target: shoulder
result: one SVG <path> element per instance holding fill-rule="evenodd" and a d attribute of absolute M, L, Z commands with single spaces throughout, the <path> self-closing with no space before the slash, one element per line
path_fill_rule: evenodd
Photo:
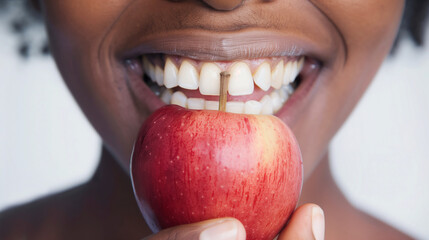
<path fill-rule="evenodd" d="M 39 201 L 31 203 L 13 207 L 6 210 L 0 213 L 0 239 L 26 239 L 30 236 L 34 236 L 34 229 L 40 229 L 40 227 L 45 221 L 46 215 L 42 213 L 47 211 L 40 207 L 41 203 Z"/>
<path fill-rule="evenodd" d="M 22 235 L 22 230 L 26 228 L 28 224 L 26 222 L 26 216 L 21 213 L 20 214 L 19 207 L 15 207 L 2 212 L 0 212 L 0 239 L 25 239 L 25 235 Z"/>
<path fill-rule="evenodd" d="M 362 233 L 365 235 L 365 239 L 387 239 L 391 240 L 400 239 L 402 240 L 407 239 L 412 239 L 412 238 L 404 233 L 380 220 L 377 219 L 365 213 L 361 212 L 360 213 L 362 216 L 360 220 L 362 225 L 366 231 Z"/>
<path fill-rule="evenodd" d="M 12 207 L 0 213 L 0 239 L 28 239 L 30 235 L 32 239 L 54 239 L 62 232 L 62 226 L 65 226 L 66 220 L 63 216 L 65 210 L 70 205 L 69 201 L 65 201 L 70 193 L 77 190 L 75 189 L 46 197 L 24 204 Z"/>
<path fill-rule="evenodd" d="M 0 240 L 31 239 L 40 239 L 44 240 L 57 239 L 138 239 L 145 235 L 149 232 L 132 195 L 129 201 L 123 201 L 123 195 L 119 194 L 114 196 L 101 194 L 87 185 L 82 185 L 72 189 L 59 193 L 22 205 L 14 207 L 0 213 Z"/>
<path fill-rule="evenodd" d="M 330 229 L 327 228 L 327 234 L 326 239 L 366 239 L 370 240 L 374 239 L 381 240 L 397 240 L 413 239 L 404 233 L 393 227 L 358 209 L 354 209 L 354 210 L 343 216 L 342 221 L 336 223 L 334 229 L 332 223 Z"/>

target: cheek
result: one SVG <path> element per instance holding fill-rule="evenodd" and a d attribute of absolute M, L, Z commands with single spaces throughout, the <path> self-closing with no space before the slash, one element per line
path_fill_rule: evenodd
<path fill-rule="evenodd" d="M 346 48 L 346 60 L 341 68 L 340 74 L 327 87 L 326 101 L 332 102 L 331 107 L 326 112 L 340 116 L 333 122 L 336 126 L 340 126 L 348 116 L 367 88 L 385 58 L 389 52 L 396 36 L 401 19 L 404 6 L 404 0 L 349 0 L 347 1 L 338 1 L 340 5 L 336 12 L 332 16 L 333 21 L 335 21 L 339 30 L 342 34 Z"/>
<path fill-rule="evenodd" d="M 130 106 L 131 101 L 125 90 L 123 78 L 115 69 L 118 65 L 111 52 L 106 50 L 102 44 L 112 25 L 131 0 L 117 0 L 113 1 L 99 0 L 47 0 L 43 2 L 42 7 L 47 25 L 52 52 L 63 78 L 76 100 L 87 117 L 116 158 L 121 160 L 123 167 L 127 166 L 133 140 L 141 121 L 134 110 Z"/>
<path fill-rule="evenodd" d="M 347 118 L 367 88 L 393 44 L 401 18 L 404 5 L 404 1 L 392 0 L 381 0 L 375 1 L 363 0 L 347 1 L 313 1 L 326 15 L 336 27 L 342 38 L 345 46 L 345 61 L 336 63 L 325 70 L 325 74 L 330 77 L 325 78 L 315 96 L 314 100 L 302 115 L 304 116 L 302 121 L 293 126 L 295 132 L 300 143 L 304 161 L 305 174 L 308 176 L 327 152 L 330 141 Z"/>
<path fill-rule="evenodd" d="M 405 2 L 404 0 L 348 0 L 326 1 L 321 1 L 315 0 L 314 3 L 321 11 L 323 11 L 336 27 L 341 34 L 349 54 L 357 54 L 362 49 L 365 54 L 368 50 L 375 51 L 380 47 L 389 48 L 392 38 L 396 33 L 399 22 L 401 18 Z M 386 44 L 379 44 L 384 42 Z"/>
<path fill-rule="evenodd" d="M 116 18 L 131 0 L 93 0 L 89 1 L 85 0 L 45 0 L 42 6 L 48 23 L 51 25 L 55 25 L 57 29 L 61 29 L 63 34 L 67 34 L 67 37 L 79 41 L 93 42 L 94 40 L 102 38 L 109 28 L 114 22 Z"/>

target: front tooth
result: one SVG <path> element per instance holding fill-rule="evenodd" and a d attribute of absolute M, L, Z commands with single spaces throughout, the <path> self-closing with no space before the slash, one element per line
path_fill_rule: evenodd
<path fill-rule="evenodd" d="M 271 97 L 269 95 L 265 95 L 260 101 L 262 105 L 261 114 L 265 114 L 268 115 L 273 114 L 273 106 Z"/>
<path fill-rule="evenodd" d="M 200 110 L 204 109 L 205 104 L 205 100 L 202 98 L 188 98 L 187 105 L 188 109 Z"/>
<path fill-rule="evenodd" d="M 242 62 L 238 62 L 233 65 L 230 70 L 230 76 L 228 86 L 228 90 L 229 94 L 233 96 L 246 95 L 252 94 L 254 89 L 254 85 L 251 72 L 250 69 L 246 63 Z"/>
<path fill-rule="evenodd" d="M 273 88 L 278 89 L 280 88 L 283 82 L 283 78 L 284 66 L 283 60 L 281 60 L 276 66 L 272 72 L 272 76 L 271 85 Z"/>
<path fill-rule="evenodd" d="M 155 74 L 155 68 L 153 64 L 144 56 L 143 59 L 143 69 L 146 74 L 150 77 L 152 81 L 155 81 L 156 77 Z"/>
<path fill-rule="evenodd" d="M 271 84 L 271 68 L 269 63 L 265 62 L 259 66 L 254 76 L 254 81 L 257 86 L 263 90 L 266 91 L 270 88 Z"/>
<path fill-rule="evenodd" d="M 200 74 L 199 90 L 201 94 L 206 95 L 208 95 L 219 96 L 220 88 L 220 76 L 221 70 L 216 64 L 210 63 L 204 63 L 202 66 Z"/>
<path fill-rule="evenodd" d="M 178 74 L 178 85 L 183 88 L 187 89 L 194 90 L 198 88 L 198 79 L 199 77 L 195 67 L 189 62 L 185 60 L 186 61 L 183 61 L 180 67 Z"/>
<path fill-rule="evenodd" d="M 172 88 L 178 86 L 178 79 L 177 81 L 178 70 L 176 66 L 172 61 L 170 58 L 167 58 L 164 69 L 164 79 L 163 79 L 165 87 L 168 88 Z"/>
<path fill-rule="evenodd" d="M 271 100 L 272 98 L 273 111 L 276 112 L 282 107 L 282 104 L 280 96 L 278 92 L 276 91 L 275 91 L 270 94 Z"/>
<path fill-rule="evenodd" d="M 178 106 L 186 107 L 187 99 L 186 95 L 183 93 L 179 91 L 177 91 L 173 93 L 171 100 L 171 104 L 180 105 Z"/>
<path fill-rule="evenodd" d="M 157 86 L 162 86 L 164 81 L 164 73 L 163 69 L 159 66 L 157 65 L 155 68 L 155 77 L 156 83 L 159 85 Z"/>
<path fill-rule="evenodd" d="M 172 91 L 169 89 L 168 89 L 164 91 L 161 96 L 161 99 L 164 103 L 169 104 L 172 98 Z"/>
<path fill-rule="evenodd" d="M 244 102 L 237 102 L 231 101 L 226 103 L 226 112 L 235 113 L 239 113 L 239 114 L 244 112 Z"/>
<path fill-rule="evenodd" d="M 205 109 L 208 110 L 219 110 L 219 102 L 217 101 L 205 101 Z"/>
<path fill-rule="evenodd" d="M 285 66 L 284 69 L 284 71 L 283 84 L 287 85 L 288 84 L 291 82 L 291 76 L 293 72 L 293 63 L 289 61 Z"/>
<path fill-rule="evenodd" d="M 249 114 L 260 114 L 262 108 L 262 104 L 259 102 L 254 100 L 250 100 L 246 102 L 244 106 L 244 113 Z"/>

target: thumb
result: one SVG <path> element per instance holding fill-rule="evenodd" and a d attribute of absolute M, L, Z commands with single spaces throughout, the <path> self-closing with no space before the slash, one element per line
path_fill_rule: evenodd
<path fill-rule="evenodd" d="M 241 222 L 236 219 L 232 218 L 221 218 L 217 219 L 209 220 L 191 224 L 183 225 L 178 226 L 162 230 L 156 234 L 147 237 L 143 240 L 180 240 L 182 239 L 197 240 L 246 240 L 246 235 L 244 227 Z"/>
<path fill-rule="evenodd" d="M 322 209 L 318 205 L 314 204 L 304 204 L 297 209 L 293 214 L 288 224 L 284 230 L 280 233 L 279 240 L 299 239 L 306 240 L 324 240 L 325 225 L 324 214 Z"/>

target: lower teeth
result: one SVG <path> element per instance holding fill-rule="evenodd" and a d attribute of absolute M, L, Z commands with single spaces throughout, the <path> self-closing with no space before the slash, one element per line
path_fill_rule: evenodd
<path fill-rule="evenodd" d="M 277 112 L 283 106 L 290 96 L 295 90 L 298 84 L 293 83 L 293 84 L 284 85 L 279 89 L 277 89 L 266 95 L 258 101 L 252 100 L 247 101 L 250 103 L 242 102 L 231 102 L 226 110 L 227 112 L 251 114 L 273 114 Z M 188 105 L 188 98 L 184 101 L 185 97 L 184 94 L 179 91 L 174 92 L 170 89 L 165 88 L 164 86 L 160 86 L 154 82 L 150 80 L 149 76 L 145 76 L 144 79 L 145 82 L 155 95 L 159 97 L 164 103 L 169 104 L 176 104 L 189 109 L 201 109 L 212 110 L 216 109 L 212 106 L 213 101 L 206 101 L 203 99 L 199 100 L 199 104 L 195 104 L 195 99 L 191 99 L 191 104 Z M 200 106 L 202 100 L 204 103 L 204 107 Z M 179 94 L 175 92 L 180 92 L 180 97 Z M 258 104 L 262 105 L 259 108 Z M 174 98 L 181 98 L 179 99 L 172 99 Z"/>

